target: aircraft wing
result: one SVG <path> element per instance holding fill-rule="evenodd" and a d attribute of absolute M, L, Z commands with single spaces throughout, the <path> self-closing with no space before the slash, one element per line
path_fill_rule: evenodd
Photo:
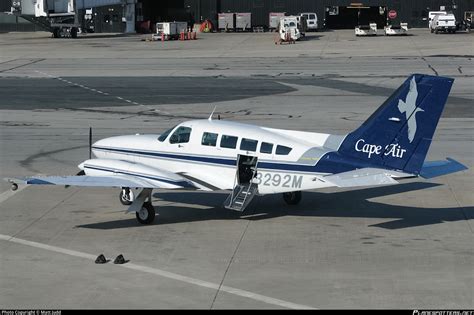
<path fill-rule="evenodd" d="M 404 178 L 402 177 L 412 177 L 413 175 L 404 173 L 396 172 L 388 170 L 375 168 L 363 168 L 355 170 L 326 176 L 325 175 L 324 179 L 338 187 L 348 187 L 371 186 L 386 185 L 395 184 L 399 183 L 392 177 Z"/>
<path fill-rule="evenodd" d="M 184 188 L 189 189 L 196 189 L 197 187 L 190 181 L 184 178 L 178 181 L 164 178 L 156 179 L 151 179 L 130 175 L 91 176 L 85 175 L 81 176 L 38 176 L 6 179 L 10 182 L 19 184 L 21 183 L 31 185 L 62 185 L 69 186 L 92 187 L 119 187 L 142 188 L 155 188 L 176 189 L 180 189 Z"/>

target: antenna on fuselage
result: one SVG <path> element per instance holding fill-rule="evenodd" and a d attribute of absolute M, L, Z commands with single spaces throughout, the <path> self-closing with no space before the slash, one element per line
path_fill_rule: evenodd
<path fill-rule="evenodd" d="M 217 106 L 215 106 L 208 119 L 210 121 L 212 121 L 212 118 Z"/>

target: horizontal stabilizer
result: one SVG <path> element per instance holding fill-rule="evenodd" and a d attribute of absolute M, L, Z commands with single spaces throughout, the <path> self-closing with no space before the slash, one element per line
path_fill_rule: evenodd
<path fill-rule="evenodd" d="M 336 174 L 335 175 L 325 176 L 324 179 L 338 187 L 348 187 L 371 186 L 386 185 L 393 184 L 397 184 L 398 182 L 392 178 L 391 172 L 382 169 L 372 168 L 364 168 L 355 170 Z"/>
<path fill-rule="evenodd" d="M 466 166 L 450 158 L 446 158 L 448 159 L 444 161 L 429 161 L 424 163 L 420 172 L 420 176 L 424 178 L 428 179 L 448 174 L 461 171 L 468 169 Z"/>

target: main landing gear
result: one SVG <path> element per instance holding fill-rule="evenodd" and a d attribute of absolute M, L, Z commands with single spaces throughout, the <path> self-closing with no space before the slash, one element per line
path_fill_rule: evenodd
<path fill-rule="evenodd" d="M 142 224 L 149 224 L 153 223 L 156 215 L 155 210 L 152 204 L 152 200 L 151 196 L 152 190 L 151 188 L 143 188 L 140 192 L 136 197 L 131 189 L 127 187 L 123 187 L 119 195 L 119 199 L 122 204 L 129 206 L 127 213 L 131 212 L 135 212 L 137 221 Z"/>
<path fill-rule="evenodd" d="M 299 204 L 302 198 L 302 194 L 301 191 L 296 191 L 294 192 L 289 192 L 283 193 L 283 198 L 285 202 L 289 205 L 295 205 Z"/>
<path fill-rule="evenodd" d="M 155 217 L 155 210 L 151 202 L 152 201 L 144 202 L 140 210 L 136 212 L 136 218 L 139 223 L 146 225 L 146 224 L 150 224 L 154 221 Z"/>

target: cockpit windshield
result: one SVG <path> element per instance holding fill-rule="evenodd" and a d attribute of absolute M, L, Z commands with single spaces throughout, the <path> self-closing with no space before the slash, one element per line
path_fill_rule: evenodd
<path fill-rule="evenodd" d="M 176 125 L 162 133 L 158 138 L 159 141 L 162 142 L 166 139 L 171 132 L 175 129 Z"/>

